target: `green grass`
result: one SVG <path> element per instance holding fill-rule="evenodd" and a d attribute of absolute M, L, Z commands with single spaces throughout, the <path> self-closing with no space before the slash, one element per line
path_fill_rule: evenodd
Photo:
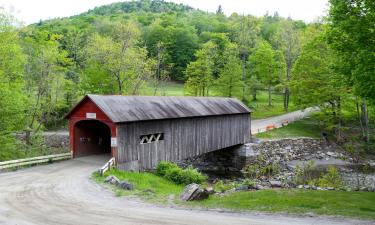
<path fill-rule="evenodd" d="M 156 93 L 157 96 L 183 96 L 184 94 L 184 85 L 183 83 L 173 82 L 166 82 L 162 84 L 161 84 Z M 154 95 L 154 88 L 150 85 L 145 85 L 140 91 L 142 95 L 147 95 L 151 96 Z"/>
<path fill-rule="evenodd" d="M 306 137 L 317 138 L 321 137 L 321 133 L 324 131 L 322 127 L 318 124 L 317 120 L 313 117 L 309 117 L 309 118 L 302 119 L 302 120 L 291 123 L 287 126 L 272 130 L 267 132 L 255 134 L 257 138 L 274 139 L 288 138 L 301 137 Z"/>
<path fill-rule="evenodd" d="M 248 96 L 249 100 L 248 106 L 253 110 L 252 117 L 254 119 L 258 119 L 270 117 L 280 115 L 285 113 L 283 105 L 283 97 L 281 94 L 277 93 L 272 94 L 272 106 L 268 106 L 268 92 L 264 91 L 258 91 L 257 97 L 257 101 L 251 101 L 252 96 Z M 167 82 L 163 83 L 157 91 L 155 95 L 162 96 L 184 96 L 184 84 L 182 83 L 174 82 L 170 81 L 172 82 Z M 154 90 L 151 85 L 145 85 L 140 92 L 143 95 L 154 95 Z M 289 111 L 293 111 L 297 109 L 291 102 Z M 210 92 L 212 96 L 217 96 L 212 90 L 211 92 Z"/>
<path fill-rule="evenodd" d="M 283 95 L 278 93 L 278 94 L 274 93 L 273 95 L 272 93 L 272 106 L 268 106 L 268 92 L 264 91 L 258 91 L 257 97 L 257 101 L 254 101 L 250 100 L 248 105 L 253 111 L 252 115 L 252 119 L 259 119 L 285 114 L 283 103 Z M 292 104 L 294 103 L 290 102 L 289 109 L 289 111 L 293 111 L 298 109 Z"/>
<path fill-rule="evenodd" d="M 187 205 L 209 208 L 224 208 L 234 210 L 249 210 L 273 212 L 284 212 L 296 214 L 302 214 L 311 213 L 325 215 L 338 215 L 342 216 L 375 219 L 375 193 L 371 192 L 354 192 L 332 191 L 319 191 L 307 190 L 291 189 L 289 190 L 267 190 L 248 192 L 238 192 L 228 195 L 222 197 L 217 195 L 210 196 L 209 199 L 198 202 L 191 202 Z"/>
<path fill-rule="evenodd" d="M 207 200 L 192 202 L 184 202 L 179 200 L 179 196 L 182 192 L 185 186 L 175 184 L 163 178 L 151 173 L 136 173 L 116 170 L 112 170 L 101 177 L 97 172 L 92 175 L 93 180 L 112 189 L 117 196 L 135 196 L 148 201 L 160 204 L 174 203 L 183 206 L 193 208 L 224 209 L 239 211 L 254 211 L 279 212 L 297 214 L 304 214 L 311 213 L 323 215 L 335 215 L 371 219 L 375 219 L 375 193 L 371 192 L 355 192 L 333 191 L 322 191 L 291 189 L 279 189 L 256 191 L 249 191 L 237 192 L 223 196 L 215 195 L 211 195 Z M 129 191 L 122 190 L 116 187 L 104 183 L 105 177 L 111 174 L 116 176 L 121 180 L 127 180 L 135 185 L 135 190 Z"/>
<path fill-rule="evenodd" d="M 100 176 L 97 172 L 92 175 L 92 177 L 95 181 L 99 183 L 104 184 L 105 177 L 109 175 L 114 175 L 121 180 L 127 180 L 135 185 L 135 189 L 130 191 L 125 190 L 112 186 L 108 185 L 106 186 L 111 187 L 117 196 L 136 196 L 149 201 L 153 202 L 164 203 L 168 200 L 169 196 L 177 196 L 182 193 L 184 186 L 175 184 L 163 178 L 151 173 L 137 173 L 117 170 L 113 170 L 106 173 L 105 172 L 105 176 Z"/>

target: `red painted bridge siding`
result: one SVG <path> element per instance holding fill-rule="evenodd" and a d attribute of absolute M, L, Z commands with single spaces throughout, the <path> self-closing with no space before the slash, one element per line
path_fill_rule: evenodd
<path fill-rule="evenodd" d="M 116 137 L 117 135 L 117 129 L 116 124 L 114 124 L 108 116 L 93 102 L 88 98 L 87 98 L 80 102 L 79 105 L 70 113 L 69 118 L 69 125 L 70 141 L 70 145 L 73 155 L 73 157 L 75 157 L 74 140 L 75 133 L 74 128 L 75 124 L 80 121 L 85 120 L 93 120 L 91 119 L 87 119 L 86 117 L 86 113 L 96 113 L 96 120 L 100 121 L 106 124 L 110 128 L 111 132 L 111 137 Z M 112 156 L 117 158 L 117 150 L 116 146 L 111 148 L 112 154 L 111 152 Z"/>

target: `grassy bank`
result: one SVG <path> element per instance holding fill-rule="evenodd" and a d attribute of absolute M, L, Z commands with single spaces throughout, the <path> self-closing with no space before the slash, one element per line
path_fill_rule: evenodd
<path fill-rule="evenodd" d="M 235 210 L 250 210 L 272 212 L 283 212 L 299 214 L 311 213 L 325 215 L 338 215 L 342 216 L 375 219 L 375 193 L 365 192 L 322 191 L 292 189 L 290 190 L 266 190 L 250 192 L 238 192 L 228 195 L 222 197 L 218 196 L 212 196 L 208 199 L 200 202 L 194 202 L 188 203 L 188 205 L 209 208 L 223 208 Z"/>
<path fill-rule="evenodd" d="M 321 133 L 325 130 L 318 124 L 317 120 L 312 117 L 309 117 L 292 123 L 287 126 L 272 130 L 267 132 L 255 134 L 257 138 L 274 139 L 289 138 L 302 137 L 321 138 Z"/>
<path fill-rule="evenodd" d="M 311 213 L 323 215 L 333 215 L 371 219 L 375 219 L 375 193 L 365 192 L 320 191 L 292 189 L 278 189 L 255 191 L 249 191 L 237 192 L 223 196 L 213 195 L 206 200 L 194 202 L 183 202 L 178 198 L 185 186 L 175 184 L 151 173 L 136 173 L 113 170 L 105 174 L 106 176 L 110 175 L 114 175 L 123 180 L 127 180 L 134 184 L 135 189 L 131 191 L 126 191 L 104 183 L 105 176 L 101 177 L 96 173 L 92 175 L 93 180 L 112 189 L 117 196 L 134 196 L 139 197 L 144 200 L 160 204 L 167 204 L 172 202 L 185 207 L 216 209 L 224 209 L 240 211 L 251 211 L 280 212 L 298 214 L 302 214 Z"/>
<path fill-rule="evenodd" d="M 175 184 L 161 177 L 155 175 L 151 173 L 136 173 L 123 171 L 113 170 L 106 173 L 105 176 L 100 176 L 97 172 L 92 175 L 93 180 L 101 184 L 104 184 L 105 177 L 109 175 L 114 175 L 121 180 L 127 180 L 135 185 L 135 189 L 130 191 L 126 191 L 119 188 L 113 186 L 107 185 L 106 186 L 111 188 L 117 196 L 135 196 L 153 202 L 165 203 L 168 199 L 168 197 L 174 195 L 178 196 L 183 190 L 184 186 Z"/>

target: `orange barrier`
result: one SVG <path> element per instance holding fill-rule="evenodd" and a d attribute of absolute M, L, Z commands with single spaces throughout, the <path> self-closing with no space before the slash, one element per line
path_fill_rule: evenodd
<path fill-rule="evenodd" d="M 267 125 L 266 128 L 267 131 L 275 129 L 277 127 L 274 125 Z"/>

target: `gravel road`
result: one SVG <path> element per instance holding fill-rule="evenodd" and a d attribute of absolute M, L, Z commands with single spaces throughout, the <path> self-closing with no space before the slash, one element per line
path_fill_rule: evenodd
<path fill-rule="evenodd" d="M 296 217 L 277 214 L 251 213 L 236 213 L 212 211 L 204 211 L 153 206 L 136 200 L 122 197 L 117 197 L 110 191 L 96 184 L 89 179 L 90 174 L 101 166 L 108 158 L 101 156 L 91 156 L 47 165 L 39 166 L 17 171 L 0 174 L 0 224 L 25 225 L 77 225 L 96 224 L 104 225 L 127 224 L 131 225 L 144 224 L 154 225 L 159 224 L 167 225 L 172 224 L 190 224 L 195 225 L 199 224 L 218 225 L 222 224 L 235 225 L 247 225 L 252 224 L 257 225 L 270 224 L 274 225 L 287 224 L 293 225 L 298 224 L 328 224 L 332 225 L 339 224 L 373 224 L 368 221 L 326 217 Z"/>
<path fill-rule="evenodd" d="M 314 112 L 319 111 L 319 107 L 309 107 L 311 108 L 307 108 L 304 110 L 299 110 L 288 113 L 281 115 L 267 118 L 263 119 L 252 120 L 251 123 L 251 130 L 252 134 L 260 133 L 266 131 L 266 127 L 269 125 L 273 125 L 276 127 L 281 127 L 283 121 L 287 120 L 289 123 L 300 120 L 310 115 Z"/>

